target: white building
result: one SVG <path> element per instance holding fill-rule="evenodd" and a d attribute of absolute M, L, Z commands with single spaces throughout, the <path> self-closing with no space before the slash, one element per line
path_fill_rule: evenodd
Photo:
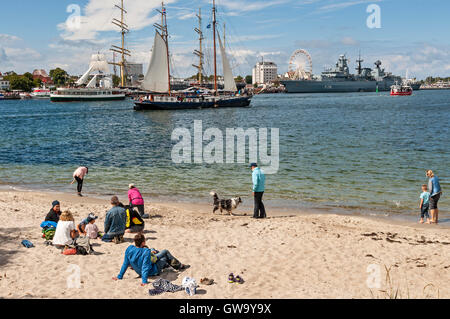
<path fill-rule="evenodd" d="M 269 83 L 277 78 L 277 72 L 278 74 L 277 66 L 275 63 L 271 62 L 258 62 L 253 69 L 252 80 L 252 84 L 258 84 L 256 85 Z"/>
<path fill-rule="evenodd" d="M 10 88 L 10 82 L 5 80 L 1 77 L 0 78 L 0 90 L 9 90 Z"/>

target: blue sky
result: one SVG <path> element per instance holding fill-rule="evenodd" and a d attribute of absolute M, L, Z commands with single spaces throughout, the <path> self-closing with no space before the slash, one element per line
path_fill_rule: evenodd
<path fill-rule="evenodd" d="M 290 54 L 297 49 L 305 49 L 312 55 L 314 73 L 320 73 L 325 66 L 332 66 L 340 53 L 347 53 L 353 69 L 359 50 L 364 58 L 364 65 L 370 67 L 379 58 L 387 70 L 402 75 L 408 70 L 410 76 L 421 78 L 428 76 L 450 76 L 450 1 L 427 0 L 267 0 L 218 0 L 218 22 L 226 24 L 227 44 L 235 75 L 251 74 L 251 67 L 262 58 L 276 62 L 280 73 L 287 72 Z M 60 66 L 73 74 L 81 74 L 87 67 L 91 54 L 99 51 L 111 56 L 108 50 L 111 44 L 119 44 L 119 35 L 109 21 L 120 13 L 112 7 L 121 0 L 21 0 L 2 2 L 0 26 L 0 72 L 15 70 L 20 73 L 39 68 L 49 69 Z M 186 76 L 196 73 L 191 64 L 196 62 L 192 52 L 198 45 L 193 28 L 198 25 L 195 14 L 201 6 L 205 27 L 211 19 L 211 0 L 168 0 L 167 7 L 171 38 L 170 47 L 175 76 Z M 133 53 L 132 61 L 148 64 L 154 33 L 152 25 L 158 18 L 156 9 L 160 4 L 160 0 L 124 0 L 128 15 L 126 19 L 132 30 L 127 39 L 127 46 Z M 368 29 L 366 22 L 369 15 L 365 10 L 369 4 L 377 4 L 381 10 L 381 28 Z M 71 3 L 81 8 L 82 23 L 80 28 L 70 29 L 66 23 L 71 13 L 66 10 Z M 211 48 L 211 35 L 209 30 L 205 30 L 207 48 Z M 211 65 L 207 63 L 206 71 L 210 71 Z"/>

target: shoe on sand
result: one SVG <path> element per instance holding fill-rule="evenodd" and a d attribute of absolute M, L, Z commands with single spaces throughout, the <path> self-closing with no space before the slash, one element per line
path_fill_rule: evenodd
<path fill-rule="evenodd" d="M 228 280 L 229 283 L 234 283 L 235 282 L 235 278 L 233 273 L 231 273 L 230 275 L 229 273 Z"/>
<path fill-rule="evenodd" d="M 239 284 L 243 284 L 244 282 L 244 281 L 242 277 L 238 275 L 239 276 L 236 276 L 235 282 Z"/>
<path fill-rule="evenodd" d="M 204 285 L 212 285 L 214 283 L 214 279 L 204 278 L 200 280 L 200 283 Z"/>

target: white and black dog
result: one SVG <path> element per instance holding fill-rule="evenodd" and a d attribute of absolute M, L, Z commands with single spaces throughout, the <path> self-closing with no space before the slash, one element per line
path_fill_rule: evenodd
<path fill-rule="evenodd" d="M 221 214 L 223 210 L 227 211 L 231 216 L 234 216 L 232 212 L 234 210 L 242 203 L 242 199 L 239 197 L 234 198 L 230 199 L 221 199 L 219 198 L 217 193 L 212 191 L 210 194 L 214 199 L 213 210 L 213 214 L 218 210 L 220 210 Z"/>

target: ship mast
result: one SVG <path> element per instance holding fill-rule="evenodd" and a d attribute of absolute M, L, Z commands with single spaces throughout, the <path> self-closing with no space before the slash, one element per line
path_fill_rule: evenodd
<path fill-rule="evenodd" d="M 199 14 L 197 15 L 199 22 L 199 27 L 194 29 L 199 35 L 199 40 L 200 46 L 199 50 L 195 50 L 193 53 L 199 57 L 199 64 L 198 66 L 193 64 L 194 67 L 198 69 L 198 80 L 201 87 L 203 80 L 203 73 L 202 75 L 203 69 L 203 60 L 204 56 L 203 51 L 203 41 L 204 39 L 202 29 L 202 24 L 201 9 L 199 9 Z"/>
<path fill-rule="evenodd" d="M 163 1 L 161 7 L 161 11 L 157 10 L 161 15 L 161 24 L 159 24 L 155 23 L 154 26 L 161 31 L 161 35 L 166 45 L 166 50 L 168 65 L 168 94 L 171 95 L 171 84 L 170 65 L 170 61 L 169 50 L 168 39 L 169 39 L 167 23 L 167 16 L 166 9 Z"/>
<path fill-rule="evenodd" d="M 361 59 L 361 54 L 359 51 L 359 58 L 356 62 L 358 63 L 358 66 L 356 70 L 358 71 L 358 75 L 361 75 L 362 71 L 362 67 L 361 63 L 365 61 Z"/>
<path fill-rule="evenodd" d="M 124 0 L 121 0 L 121 6 L 115 5 L 121 12 L 121 20 L 113 19 L 112 23 L 120 28 L 121 32 L 121 47 L 116 46 L 112 45 L 111 51 L 121 54 L 121 61 L 117 63 L 116 62 L 110 63 L 116 66 L 120 66 L 121 80 L 121 87 L 125 87 L 126 83 L 125 74 L 126 60 L 125 56 L 131 56 L 129 50 L 125 49 L 125 34 L 129 32 L 129 27 L 124 21 L 124 15 L 128 13 L 124 8 Z"/>
<path fill-rule="evenodd" d="M 217 89 L 217 62 L 216 43 L 216 11 L 215 0 L 213 0 L 213 25 L 214 51 L 214 84 L 215 94 L 216 96 L 218 92 Z"/>

